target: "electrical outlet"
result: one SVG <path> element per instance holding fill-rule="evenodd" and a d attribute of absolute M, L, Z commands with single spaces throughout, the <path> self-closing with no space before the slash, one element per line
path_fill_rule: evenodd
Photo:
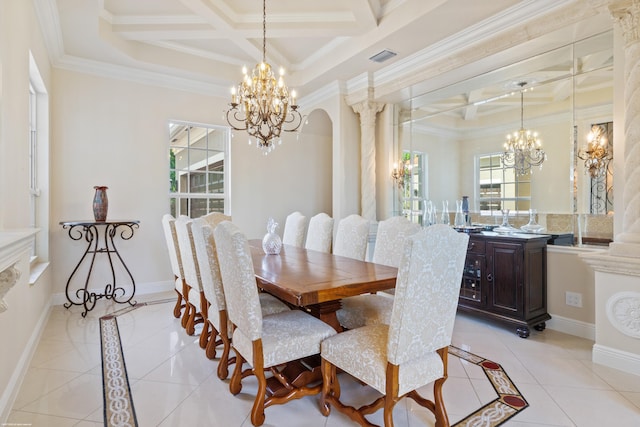
<path fill-rule="evenodd" d="M 565 300 L 566 305 L 581 308 L 582 306 L 582 295 L 581 293 L 571 292 L 566 292 L 566 302 Z"/>

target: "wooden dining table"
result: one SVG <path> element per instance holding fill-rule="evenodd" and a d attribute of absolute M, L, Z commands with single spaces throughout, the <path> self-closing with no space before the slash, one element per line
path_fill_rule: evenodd
<path fill-rule="evenodd" d="M 306 249 L 284 244 L 279 255 L 268 255 L 263 251 L 261 240 L 250 240 L 249 242 L 257 284 L 263 290 L 294 306 L 302 308 L 340 332 L 342 329 L 335 312 L 340 309 L 342 298 L 376 292 L 395 287 L 397 268 Z"/>

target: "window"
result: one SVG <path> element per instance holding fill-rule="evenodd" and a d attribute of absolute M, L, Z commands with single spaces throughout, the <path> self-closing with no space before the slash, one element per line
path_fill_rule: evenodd
<path fill-rule="evenodd" d="M 226 127 L 181 122 L 170 122 L 169 127 L 170 136 L 169 153 L 169 178 L 170 212 L 173 216 L 184 215 L 196 218 L 212 212 L 228 213 L 228 184 L 226 163 L 230 135 Z"/>
<path fill-rule="evenodd" d="M 29 130 L 26 144 L 28 144 L 29 190 L 29 226 L 40 230 L 35 236 L 35 242 L 31 256 L 31 283 L 34 282 L 47 265 L 48 259 L 49 234 L 48 230 L 49 218 L 49 183 L 46 178 L 49 174 L 48 160 L 49 156 L 49 100 L 47 91 L 34 58 L 30 53 L 29 74 L 29 91 L 24 96 L 28 96 Z"/>
<path fill-rule="evenodd" d="M 403 185 L 401 189 L 402 205 L 402 214 L 413 222 L 423 224 L 424 205 L 426 197 L 425 190 L 427 188 L 426 181 L 426 157 L 423 153 L 404 151 L 402 159 L 405 165 L 404 174 Z"/>
<path fill-rule="evenodd" d="M 506 167 L 502 164 L 501 157 L 501 153 L 494 153 L 480 156 L 478 160 L 479 164 L 478 171 L 479 194 L 478 198 L 479 204 L 479 208 L 481 215 L 501 215 L 501 210 L 508 209 L 513 213 L 526 212 L 529 210 L 531 203 L 531 176 L 530 172 L 525 175 L 516 176 L 515 169 Z"/>

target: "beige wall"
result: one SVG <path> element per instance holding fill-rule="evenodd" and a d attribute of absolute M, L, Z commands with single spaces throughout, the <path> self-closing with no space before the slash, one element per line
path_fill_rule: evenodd
<path fill-rule="evenodd" d="M 548 323 L 551 328 L 567 331 L 587 338 L 594 339 L 595 312 L 595 275 L 592 269 L 580 258 L 580 254 L 602 249 L 591 249 L 557 246 L 549 246 L 547 253 L 547 291 L 548 311 L 553 319 Z M 566 292 L 574 292 L 582 295 L 582 307 L 580 308 L 566 305 Z"/>

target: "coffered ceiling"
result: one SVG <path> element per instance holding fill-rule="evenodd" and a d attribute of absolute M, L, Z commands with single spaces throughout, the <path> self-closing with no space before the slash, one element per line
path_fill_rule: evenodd
<path fill-rule="evenodd" d="M 34 0 L 52 62 L 57 67 L 138 80 L 223 96 L 229 94 L 229 88 L 240 80 L 242 66 L 252 67 L 262 59 L 263 39 L 263 2 L 257 0 Z M 266 59 L 275 67 L 285 67 L 287 85 L 304 96 L 335 81 L 347 82 L 359 79 L 369 82 L 378 74 L 392 80 L 397 71 L 410 72 L 417 54 L 433 51 L 433 60 L 443 61 L 443 52 L 504 31 L 515 25 L 522 25 L 536 16 L 550 13 L 559 6 L 580 2 L 575 0 L 323 0 L 266 0 Z M 397 54 L 382 64 L 368 59 L 384 50 L 389 50 Z"/>

